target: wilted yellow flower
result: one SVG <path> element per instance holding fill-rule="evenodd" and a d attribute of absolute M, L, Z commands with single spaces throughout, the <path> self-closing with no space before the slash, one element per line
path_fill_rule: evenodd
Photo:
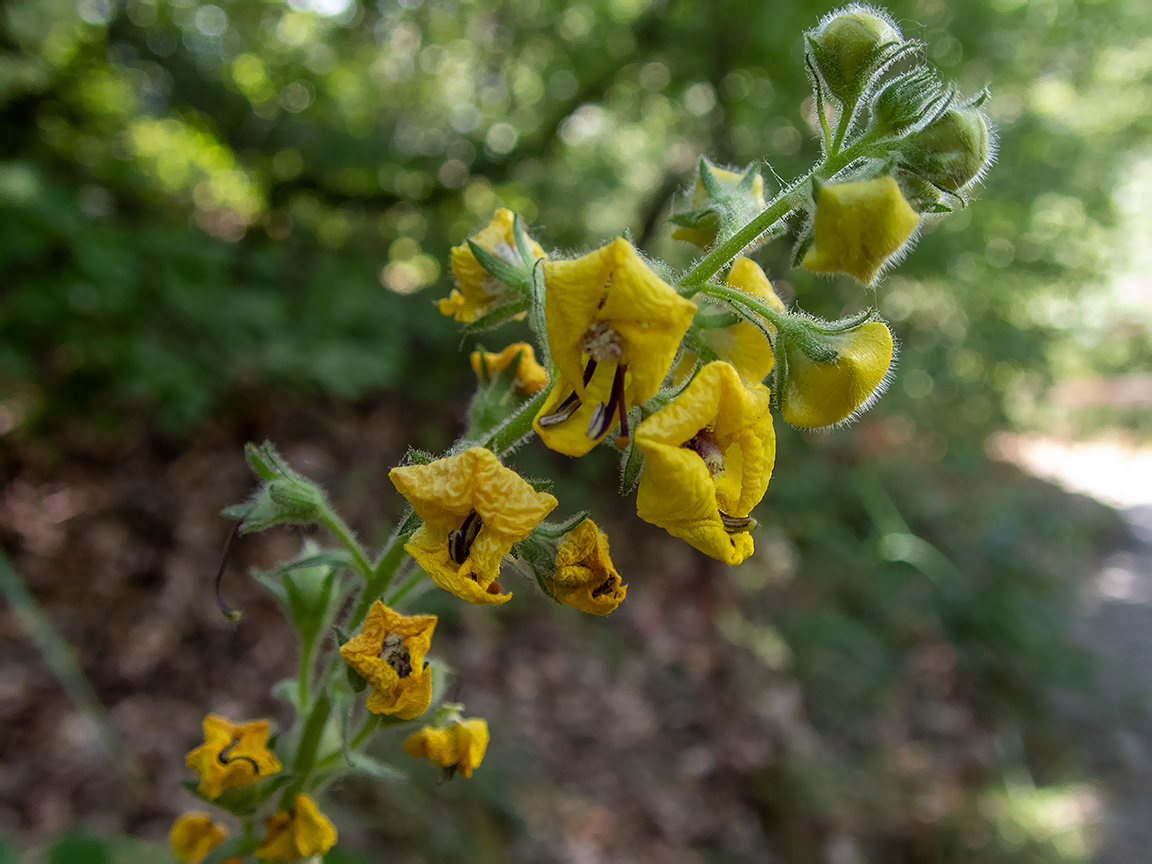
<path fill-rule="evenodd" d="M 467 244 L 464 243 L 451 249 L 450 266 L 458 287 L 452 290 L 451 295 L 436 302 L 441 314 L 454 316 L 458 322 L 472 322 L 492 310 L 504 296 L 504 285 L 484 269 Z M 473 243 L 516 266 L 520 266 L 520 257 L 517 251 L 513 225 L 516 214 L 506 209 L 499 209 L 486 227 L 470 238 Z M 529 248 L 536 259 L 546 257 L 543 248 L 530 239 Z"/>
<path fill-rule="evenodd" d="M 645 468 L 637 494 L 638 516 L 687 541 L 696 548 L 731 565 L 741 563 L 753 550 L 749 513 L 763 498 L 770 480 L 775 456 L 775 438 L 769 407 L 770 393 L 764 386 L 746 387 L 734 367 L 721 361 L 707 364 L 677 399 L 641 423 L 635 439 L 645 457 Z"/>
<path fill-rule="evenodd" d="M 438 586 L 471 603 L 498 604 L 510 599 L 511 593 L 503 593 L 497 580 L 503 558 L 558 504 L 554 496 L 535 491 L 527 481 L 500 463 L 494 452 L 475 447 L 428 464 L 394 468 L 389 475 L 396 488 L 413 506 L 423 523 L 404 547 Z"/>
<path fill-rule="evenodd" d="M 649 268 L 631 244 L 620 238 L 578 259 L 544 263 L 546 325 L 552 357 L 559 374 L 549 398 L 534 420 L 534 428 L 549 448 L 573 456 L 584 455 L 619 422 L 623 423 L 621 445 L 627 445 L 627 413 L 629 406 L 643 402 L 655 394 L 668 371 L 695 312 L 695 304 L 683 298 Z"/>
<path fill-rule="evenodd" d="M 215 799 L 227 788 L 249 784 L 280 771 L 282 766 L 275 755 L 267 748 L 269 722 L 264 720 L 235 723 L 222 716 L 209 713 L 203 721 L 204 743 L 186 754 L 186 765 L 195 770 L 200 779 L 199 792 L 204 798 Z"/>
<path fill-rule="evenodd" d="M 173 824 L 169 833 L 169 844 L 175 858 L 184 864 L 198 864 L 214 849 L 224 842 L 228 833 L 226 826 L 221 823 L 213 823 L 208 813 L 200 811 L 191 811 L 183 814 Z"/>
<path fill-rule="evenodd" d="M 266 819 L 267 838 L 253 853 L 259 858 L 268 860 L 295 861 L 323 854 L 333 847 L 337 841 L 337 832 L 332 822 L 321 813 L 308 795 L 296 795 L 293 811 L 280 811 Z"/>
<path fill-rule="evenodd" d="M 440 767 L 457 772 L 468 779 L 475 768 L 479 766 L 485 754 L 489 739 L 488 725 L 483 718 L 472 718 L 465 720 L 456 720 L 445 728 L 426 726 L 408 736 L 402 747 L 408 755 L 419 758 L 427 758 Z"/>
<path fill-rule="evenodd" d="M 871 284 L 887 261 L 905 245 L 919 224 L 919 217 L 905 199 L 895 179 L 888 176 L 872 180 L 824 186 L 818 194 L 814 226 L 814 242 L 803 259 L 803 267 L 816 272 L 843 272 L 854 276 L 866 284 Z"/>
<path fill-rule="evenodd" d="M 516 383 L 523 392 L 529 395 L 537 393 L 547 385 L 549 378 L 547 370 L 536 361 L 533 347 L 525 342 L 517 342 L 508 346 L 498 353 L 474 351 L 470 356 L 472 368 L 482 384 L 488 383 L 483 379 L 483 372 L 486 367 L 490 375 L 503 371 L 519 356 L 516 378 Z"/>
<path fill-rule="evenodd" d="M 818 345 L 836 359 L 814 360 L 791 339 L 784 347 L 787 364 L 787 375 L 781 389 L 781 416 L 788 423 L 805 428 L 818 428 L 840 423 L 864 408 L 881 392 L 892 362 L 894 346 L 891 332 L 883 322 L 871 321 L 840 332 L 813 335 L 819 340 Z"/>
<path fill-rule="evenodd" d="M 610 559 L 608 540 L 591 519 L 586 519 L 562 537 L 555 559 L 555 573 L 548 586 L 558 602 L 576 609 L 598 615 L 605 615 L 615 610 L 625 598 L 627 589 Z"/>
<path fill-rule="evenodd" d="M 750 323 L 743 321 L 724 328 L 703 329 L 699 331 L 700 338 L 715 351 L 719 358 L 732 364 L 748 384 L 760 384 L 775 365 L 775 357 L 771 343 L 762 330 Z M 771 308 L 782 313 L 786 311 L 784 304 L 776 294 L 762 269 L 748 258 L 737 257 L 727 277 L 728 286 L 761 301 Z M 766 322 L 768 329 L 774 332 L 775 328 Z"/>
<path fill-rule="evenodd" d="M 691 211 L 673 217 L 674 222 L 688 222 L 692 224 L 677 224 L 672 233 L 672 238 L 693 243 L 703 249 L 715 242 L 720 226 L 720 216 L 708 206 L 713 203 L 702 177 L 698 176 L 693 193 Z M 740 210 L 740 215 L 750 217 L 765 207 L 763 179 L 754 167 L 748 170 L 754 174 L 745 192 L 740 189 L 749 172 L 739 173 L 720 168 L 703 161 L 701 171 L 709 171 L 729 196 L 725 201 L 729 208 Z"/>
<path fill-rule="evenodd" d="M 429 648 L 437 617 L 429 615 L 407 616 L 397 613 L 377 599 L 370 608 L 360 632 L 340 648 L 341 658 L 368 682 L 371 692 L 365 704 L 372 713 L 393 715 L 403 719 L 413 719 L 425 713 L 431 701 L 431 669 L 424 659 Z"/>

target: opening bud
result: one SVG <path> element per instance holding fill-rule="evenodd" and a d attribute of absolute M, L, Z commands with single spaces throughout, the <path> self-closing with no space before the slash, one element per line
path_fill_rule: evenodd
<path fill-rule="evenodd" d="M 778 341 L 778 389 L 781 415 L 786 422 L 802 428 L 820 428 L 839 424 L 864 411 L 885 389 L 894 353 L 893 337 L 886 324 L 880 321 L 870 321 L 838 329 L 793 316 L 781 331 Z"/>

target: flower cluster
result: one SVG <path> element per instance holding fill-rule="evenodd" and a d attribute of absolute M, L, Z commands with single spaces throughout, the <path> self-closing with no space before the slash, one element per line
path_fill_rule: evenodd
<path fill-rule="evenodd" d="M 442 779 L 471 776 L 486 756 L 490 725 L 444 697 L 449 673 L 432 655 L 437 616 L 406 611 L 422 592 L 436 588 L 481 607 L 508 603 L 516 574 L 528 576 L 548 600 L 581 612 L 606 616 L 624 603 L 629 590 L 613 562 L 606 534 L 584 511 L 559 518 L 551 481 L 523 477 L 507 463 L 516 448 L 535 438 L 554 452 L 579 459 L 603 443 L 620 456 L 620 492 L 635 497 L 638 517 L 727 565 L 739 565 L 755 552 L 756 509 L 767 496 L 776 458 L 778 421 L 808 430 L 835 427 L 860 416 L 882 392 L 892 373 L 896 341 L 873 304 L 841 320 L 822 320 L 783 302 L 751 252 L 787 234 L 794 238 L 793 263 L 820 274 L 845 274 L 869 289 L 909 250 L 924 222 L 963 205 L 992 158 L 995 141 L 978 98 L 966 100 L 940 82 L 889 15 L 857 4 L 829 16 L 805 36 L 805 57 L 824 151 L 811 173 L 770 198 L 758 166 L 724 169 L 701 158 L 692 190 L 672 215 L 673 235 L 703 252 L 684 270 L 648 258 L 623 236 L 576 255 L 547 253 L 520 216 L 505 208 L 450 253 L 453 288 L 435 305 L 472 335 L 526 319 L 536 340 L 470 354 L 478 385 L 459 439 L 442 456 L 411 450 L 388 478 L 410 507 L 378 554 L 366 550 L 317 485 L 292 469 L 270 444 L 248 446 L 247 458 L 261 484 L 249 501 L 225 511 L 242 533 L 284 525 L 324 527 L 339 543 L 328 550 L 309 540 L 298 556 L 257 577 L 301 636 L 300 674 L 273 691 L 291 705 L 296 720 L 280 735 L 264 719 L 237 723 L 211 713 L 204 721 L 204 742 L 188 752 L 189 792 L 241 822 L 238 837 L 204 810 L 186 813 L 172 826 L 170 845 L 179 861 L 301 860 L 324 854 L 336 842 L 337 830 L 311 797 L 346 774 L 395 778 L 399 770 L 367 752 L 376 730 L 420 721 L 403 739 L 403 752 L 439 767 Z"/>

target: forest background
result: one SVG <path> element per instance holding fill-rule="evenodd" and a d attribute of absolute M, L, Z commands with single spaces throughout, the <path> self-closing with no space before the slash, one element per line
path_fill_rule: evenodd
<path fill-rule="evenodd" d="M 648 253 L 685 264 L 664 220 L 701 154 L 736 167 L 766 158 L 783 179 L 801 173 L 817 156 L 800 37 L 832 4 L 667 0 L 406 0 L 368 4 L 353 0 L 9 0 L 0 11 L 0 540 L 9 610 L 0 617 L 0 835 L 59 860 L 151 860 L 174 815 L 192 804 L 178 784 L 207 709 L 243 716 L 283 713 L 268 688 L 287 672 L 289 634 L 261 593 L 235 579 L 235 599 L 248 613 L 237 630 L 217 615 L 209 585 L 228 525 L 215 514 L 247 493 L 242 443 L 269 438 L 330 492 L 354 525 L 369 535 L 388 513 L 386 472 L 409 444 L 437 451 L 451 443 L 472 384 L 457 330 L 428 303 L 448 292 L 447 252 L 504 205 L 523 214 L 548 246 L 586 249 L 627 230 Z M 609 454 L 572 464 L 533 445 L 516 460 L 526 472 L 556 476 L 565 498 L 609 508 L 614 557 L 633 588 L 622 611 L 602 622 L 549 607 L 526 586 L 494 618 L 429 595 L 471 711 L 490 718 L 493 749 L 473 780 L 439 786 L 409 765 L 417 787 L 348 783 L 335 798 L 342 841 L 332 861 L 534 861 L 1085 861 L 1092 855 L 1096 765 L 1083 740 L 1116 712 L 1146 717 L 1122 695 L 1102 694 L 1090 658 L 1068 634 L 1080 578 L 1121 528 L 1111 511 L 1029 478 L 986 455 L 990 435 L 1031 429 L 1075 437 L 1117 427 L 1146 440 L 1149 416 L 1123 394 L 1147 386 L 1152 256 L 1152 8 L 1139 0 L 906 0 L 888 8 L 934 64 L 970 94 L 990 83 L 1001 154 L 976 202 L 929 230 L 909 260 L 879 286 L 880 307 L 901 340 L 902 361 L 889 394 L 856 426 L 820 436 L 779 428 L 781 459 L 759 518 L 756 558 L 733 570 L 671 545 L 616 501 Z M 775 245 L 757 255 L 783 297 L 832 318 L 867 301 L 849 280 L 823 291 Z M 293 554 L 300 535 L 245 540 L 233 570 Z M 44 649 L 56 634 L 72 647 L 83 678 Z"/>

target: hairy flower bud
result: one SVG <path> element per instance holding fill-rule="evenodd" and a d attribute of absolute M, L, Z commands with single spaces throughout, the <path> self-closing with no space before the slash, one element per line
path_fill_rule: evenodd
<path fill-rule="evenodd" d="M 909 169 L 935 185 L 950 192 L 959 192 L 972 184 L 980 177 L 992 156 L 993 138 L 983 113 L 976 107 L 952 108 L 909 139 L 903 162 Z"/>
<path fill-rule="evenodd" d="M 825 21 L 811 38 L 810 45 L 815 62 L 831 93 L 839 99 L 851 98 L 857 94 L 862 83 L 862 76 L 877 50 L 886 44 L 903 42 L 903 37 L 893 21 L 882 11 L 866 6 L 851 6 Z"/>

